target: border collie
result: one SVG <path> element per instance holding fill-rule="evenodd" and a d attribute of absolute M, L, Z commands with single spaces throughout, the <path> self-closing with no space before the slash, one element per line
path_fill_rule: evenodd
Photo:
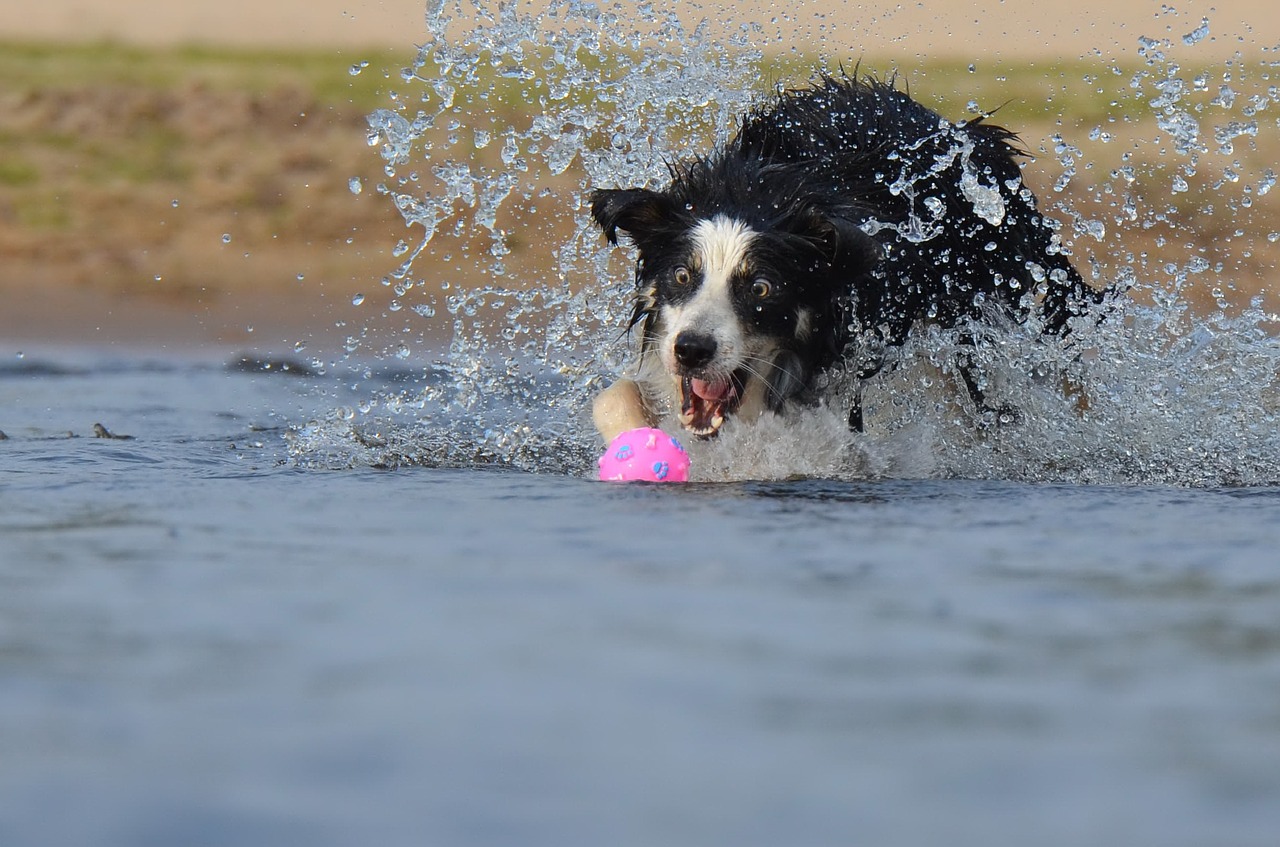
<path fill-rule="evenodd" d="M 815 377 L 841 363 L 863 381 L 881 369 L 885 345 L 901 345 L 913 327 L 927 321 L 948 328 L 998 313 L 1021 321 L 1036 313 L 1046 333 L 1065 335 L 1069 320 L 1102 296 L 1080 278 L 1058 241 L 1057 225 L 1037 212 L 1035 196 L 1022 182 L 1014 133 L 980 119 L 950 123 L 888 82 L 856 74 L 822 77 L 810 88 L 782 92 L 769 104 L 747 112 L 735 137 L 712 154 L 670 164 L 666 187 L 595 190 L 590 213 L 612 245 L 623 231 L 637 251 L 635 303 L 629 326 L 641 328 L 639 377 L 619 380 L 596 398 L 592 412 L 604 439 L 631 428 L 652 425 L 669 409 L 694 436 L 713 437 L 732 416 L 745 421 L 795 402 L 811 402 Z M 971 361 L 959 369 L 979 410 L 985 408 Z M 862 429 L 860 398 L 849 413 L 852 428 Z"/>

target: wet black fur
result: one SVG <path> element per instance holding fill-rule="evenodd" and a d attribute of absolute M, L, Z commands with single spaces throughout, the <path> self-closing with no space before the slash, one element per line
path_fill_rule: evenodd
<path fill-rule="evenodd" d="M 1085 284 L 1057 243 L 1055 224 L 1041 215 L 1032 194 L 1022 183 L 1015 134 L 979 119 L 959 124 L 948 122 L 889 83 L 862 76 L 824 77 L 811 88 L 780 93 L 771 103 L 748 112 L 735 138 L 709 155 L 671 164 L 671 182 L 659 191 L 643 188 L 594 191 L 591 213 L 612 244 L 623 230 L 638 249 L 636 305 L 630 325 L 643 324 L 645 348 L 651 344 L 655 315 L 672 296 L 668 271 L 688 256 L 689 234 L 699 221 L 725 213 L 765 235 L 762 262 L 774 269 L 782 291 L 764 309 L 739 308 L 739 316 L 757 331 L 772 333 L 783 346 L 771 397 L 774 406 L 807 388 L 814 376 L 846 356 L 850 341 L 856 337 L 875 346 L 902 344 L 913 325 L 925 320 L 947 327 L 1000 310 L 1017 320 L 1037 310 L 1047 333 L 1065 334 L 1069 319 L 1103 296 Z M 979 216 L 962 189 L 963 149 L 971 145 L 969 174 L 981 186 L 998 190 L 1006 211 L 998 226 Z M 813 333 L 799 339 L 788 324 L 798 303 L 814 312 Z M 906 235 L 912 218 L 939 227 L 929 238 Z M 868 377 L 880 366 L 864 349 L 857 367 Z"/>

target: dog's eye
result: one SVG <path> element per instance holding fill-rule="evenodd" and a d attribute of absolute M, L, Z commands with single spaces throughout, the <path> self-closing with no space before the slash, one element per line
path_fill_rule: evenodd
<path fill-rule="evenodd" d="M 673 271 L 673 278 L 676 284 L 682 286 L 686 286 L 691 283 L 692 278 L 691 273 L 687 267 L 679 266 Z"/>
<path fill-rule="evenodd" d="M 752 283 L 751 290 L 752 296 L 757 299 L 766 299 L 773 291 L 773 285 L 769 280 L 762 278 L 758 278 Z"/>

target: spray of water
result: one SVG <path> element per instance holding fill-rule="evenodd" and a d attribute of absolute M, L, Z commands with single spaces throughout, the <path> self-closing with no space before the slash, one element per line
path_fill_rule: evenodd
<path fill-rule="evenodd" d="M 622 328 L 631 286 L 630 267 L 591 226 L 584 201 L 590 188 L 661 183 L 668 160 L 704 150 L 733 131 L 737 115 L 776 85 L 801 85 L 816 69 L 792 72 L 753 48 L 753 27 L 686 28 L 673 3 L 640 3 L 625 13 L 580 0 L 553 1 L 522 15 L 519 5 L 432 0 L 426 12 L 427 38 L 383 108 L 368 116 L 368 141 L 385 163 L 385 180 L 375 186 L 402 214 L 407 232 L 393 251 L 399 264 L 382 281 L 395 295 L 386 313 L 370 318 L 346 346 L 354 361 L 433 360 L 408 387 L 368 388 L 368 400 L 296 429 L 289 438 L 296 461 L 314 466 L 424 463 L 439 466 L 505 465 L 529 470 L 587 475 L 601 447 L 587 417 L 591 396 L 632 363 Z M 1184 71 L 1177 60 L 1210 35 L 1206 20 L 1179 39 L 1141 39 L 1136 70 L 1100 62 L 1083 80 L 1109 100 L 1082 138 L 1055 132 L 1037 165 L 1056 164 L 1041 200 L 1064 224 L 1064 239 L 1095 283 L 1127 291 L 1104 316 L 1081 317 L 1066 344 L 1044 343 L 1033 325 L 987 328 L 979 357 L 988 396 L 1015 414 L 979 414 L 956 387 L 957 334 L 923 330 L 865 390 L 867 434 L 849 433 L 842 400 L 851 387 L 833 374 L 824 406 L 752 426 L 727 426 L 718 439 L 690 444 L 696 479 L 903 476 L 950 476 L 1048 481 L 1198 485 L 1261 484 L 1280 482 L 1280 347 L 1269 293 L 1251 281 L 1271 276 L 1266 247 L 1280 238 L 1254 226 L 1277 175 L 1257 154 L 1259 137 L 1276 135 L 1280 90 L 1269 82 L 1277 64 L 1236 58 L 1211 73 Z M 965 193 L 980 214 L 998 214 L 977 183 Z M 918 234 L 926 239 L 937 221 L 921 219 Z"/>

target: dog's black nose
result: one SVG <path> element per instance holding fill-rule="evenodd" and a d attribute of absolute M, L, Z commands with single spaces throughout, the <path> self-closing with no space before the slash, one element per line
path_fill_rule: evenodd
<path fill-rule="evenodd" d="M 706 366 L 715 357 L 717 346 L 715 339 L 709 335 L 690 331 L 683 331 L 677 334 L 674 343 L 674 351 L 677 362 L 684 368 L 695 369 Z"/>

